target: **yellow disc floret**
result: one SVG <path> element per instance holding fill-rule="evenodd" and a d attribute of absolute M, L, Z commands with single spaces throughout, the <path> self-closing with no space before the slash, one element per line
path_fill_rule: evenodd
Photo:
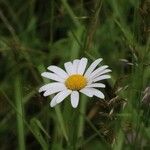
<path fill-rule="evenodd" d="M 75 74 L 70 76 L 66 79 L 65 83 L 66 87 L 71 90 L 79 90 L 83 88 L 87 85 L 87 81 L 85 77 L 81 75 L 77 74 Z"/>

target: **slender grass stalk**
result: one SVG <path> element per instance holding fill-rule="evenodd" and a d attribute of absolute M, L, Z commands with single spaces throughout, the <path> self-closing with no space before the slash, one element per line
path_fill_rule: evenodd
<path fill-rule="evenodd" d="M 16 42 L 17 40 L 18 42 L 18 38 L 15 32 L 15 30 L 12 26 L 9 21 L 5 16 L 3 12 L 0 10 L 0 17 L 3 22 L 12 36 Z"/>
<path fill-rule="evenodd" d="M 81 113 L 79 117 L 79 121 L 78 132 L 78 137 L 82 137 L 83 135 L 84 126 L 85 118 L 84 118 L 86 111 L 87 97 L 84 95 L 82 95 L 81 100 L 80 109 L 80 113 Z"/>
<path fill-rule="evenodd" d="M 68 138 L 65 125 L 64 122 L 64 120 L 59 106 L 56 106 L 55 108 L 56 114 L 58 118 L 59 123 L 61 127 L 63 134 L 67 142 L 68 142 Z"/>
<path fill-rule="evenodd" d="M 66 9 L 71 18 L 76 26 L 80 26 L 80 22 L 78 21 L 76 16 L 68 4 L 66 0 L 61 0 L 62 3 Z"/>
<path fill-rule="evenodd" d="M 82 41 L 82 37 L 84 29 L 82 27 L 78 28 L 76 31 L 75 29 L 75 34 L 73 31 L 71 35 L 72 36 L 70 36 L 72 40 L 72 44 L 71 53 L 70 52 L 71 59 L 76 59 L 79 55 L 80 50 L 82 47 L 81 48 L 82 45 L 78 42 L 81 41 Z"/>
<path fill-rule="evenodd" d="M 23 119 L 24 115 L 23 111 L 22 98 L 21 83 L 21 79 L 19 75 L 18 75 L 15 80 L 15 94 L 16 108 L 19 113 L 18 115 L 17 113 L 17 122 L 18 138 L 18 144 L 19 150 L 25 150 L 25 135 L 24 128 Z"/>
<path fill-rule="evenodd" d="M 46 141 L 41 132 L 42 129 L 43 133 L 45 133 L 45 134 L 48 138 L 49 136 L 43 127 L 41 123 L 38 119 L 34 118 L 33 117 L 30 121 L 30 127 L 32 131 L 32 132 L 37 140 L 40 144 L 43 150 L 48 150 L 48 145 Z"/>
<path fill-rule="evenodd" d="M 53 40 L 53 26 L 54 20 L 53 22 L 54 18 L 54 9 L 56 9 L 52 6 L 54 6 L 54 0 L 51 0 L 50 7 L 51 5 L 50 9 L 51 7 L 50 18 L 50 39 L 49 43 L 52 44 Z"/>
<path fill-rule="evenodd" d="M 102 1 L 101 0 L 97 0 L 95 3 L 95 12 L 94 16 L 92 16 L 91 24 L 90 25 L 88 31 L 86 40 L 85 45 L 85 50 L 88 51 L 92 48 L 92 44 L 95 33 L 97 29 L 99 20 L 99 16 L 101 9 L 102 5 Z"/>

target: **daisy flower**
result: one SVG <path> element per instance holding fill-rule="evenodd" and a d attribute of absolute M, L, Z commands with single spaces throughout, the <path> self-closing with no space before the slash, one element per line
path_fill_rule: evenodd
<path fill-rule="evenodd" d="M 86 70 L 87 62 L 88 62 L 87 58 L 84 58 L 80 59 L 76 59 L 72 62 L 66 62 L 64 65 L 66 71 L 56 66 L 52 65 L 47 68 L 50 72 L 44 72 L 40 75 L 51 80 L 55 81 L 56 82 L 49 83 L 43 86 L 39 89 L 39 92 L 44 92 L 43 96 L 48 96 L 54 94 L 56 94 L 53 98 L 50 103 L 50 106 L 53 107 L 61 102 L 70 95 L 71 103 L 72 107 L 76 108 L 78 106 L 79 102 L 79 92 L 84 94 L 89 97 L 91 97 L 95 96 L 99 98 L 104 99 L 104 94 L 97 88 L 105 88 L 104 84 L 99 82 L 105 79 L 111 78 L 111 76 L 107 74 L 105 74 L 111 72 L 107 65 L 102 65 L 99 67 L 97 67 L 98 65 L 102 60 L 102 58 L 100 58 L 94 61 Z"/>

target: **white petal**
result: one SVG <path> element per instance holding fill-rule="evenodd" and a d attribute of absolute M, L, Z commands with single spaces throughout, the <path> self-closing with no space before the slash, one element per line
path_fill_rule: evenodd
<path fill-rule="evenodd" d="M 79 59 L 75 59 L 73 62 L 73 66 L 75 73 L 76 75 L 77 73 L 77 71 L 80 60 Z"/>
<path fill-rule="evenodd" d="M 100 81 L 102 80 L 111 78 L 111 76 L 109 75 L 103 75 L 101 76 L 100 76 L 92 80 L 94 81 L 91 82 L 95 82 Z"/>
<path fill-rule="evenodd" d="M 58 82 L 52 82 L 54 83 L 50 83 L 43 86 L 39 89 L 39 92 L 42 92 L 48 90 L 52 88 L 58 88 L 65 87 L 64 83 Z"/>
<path fill-rule="evenodd" d="M 98 68 L 93 72 L 90 74 L 88 78 L 90 79 L 97 75 L 101 72 L 105 70 L 105 69 L 109 67 L 107 65 L 103 65 L 105 66 L 102 66 Z"/>
<path fill-rule="evenodd" d="M 71 94 L 72 91 L 70 90 L 65 90 L 59 93 L 58 94 L 58 98 L 57 96 L 56 102 L 59 103 L 63 101 L 67 96 Z"/>
<path fill-rule="evenodd" d="M 101 83 L 95 83 L 85 86 L 88 87 L 92 87 L 101 88 L 105 88 L 105 84 Z"/>
<path fill-rule="evenodd" d="M 81 76 L 84 72 L 87 65 L 88 60 L 86 59 L 88 58 L 82 58 L 79 63 L 78 66 L 78 72 L 77 70 L 78 74 L 81 74 Z"/>
<path fill-rule="evenodd" d="M 60 88 L 53 88 L 48 90 L 42 95 L 47 96 L 48 96 L 53 94 L 67 89 L 66 87 L 60 87 L 62 88 L 58 87 Z"/>
<path fill-rule="evenodd" d="M 100 72 L 98 76 L 101 75 L 111 72 L 113 71 L 109 69 L 107 69 L 103 70 L 102 72 Z"/>
<path fill-rule="evenodd" d="M 68 76 L 68 74 L 62 69 L 56 66 L 51 65 L 51 66 L 48 67 L 48 71 L 49 70 L 53 72 L 62 78 L 66 79 Z"/>
<path fill-rule="evenodd" d="M 100 75 L 105 74 L 113 71 L 109 69 L 106 69 L 100 73 Z"/>
<path fill-rule="evenodd" d="M 76 108 L 78 106 L 79 100 L 79 92 L 75 91 L 74 90 L 71 94 L 71 101 L 72 107 Z"/>
<path fill-rule="evenodd" d="M 44 72 L 40 75 L 42 76 L 49 79 L 61 82 L 64 82 L 64 79 L 63 79 L 57 75 L 53 73 L 45 72 Z"/>
<path fill-rule="evenodd" d="M 103 99 L 104 99 L 104 94 L 100 91 L 98 89 L 92 88 L 85 88 L 79 91 L 86 95 L 90 97 L 91 97 L 95 96 L 100 98 Z"/>
<path fill-rule="evenodd" d="M 97 65 L 104 59 L 100 58 L 96 60 L 89 66 L 89 67 L 85 73 L 85 77 L 89 77 L 89 76 L 97 66 Z"/>
<path fill-rule="evenodd" d="M 74 70 L 73 68 L 73 64 L 70 62 L 66 62 L 64 65 L 65 68 L 67 73 L 70 75 L 73 74 Z"/>
<path fill-rule="evenodd" d="M 80 92 L 88 96 L 88 97 L 92 97 L 93 95 L 91 88 L 86 88 L 86 87 L 82 89 L 81 88 Z"/>
<path fill-rule="evenodd" d="M 111 72 L 111 70 L 109 69 L 103 69 L 105 70 L 101 71 L 91 78 L 93 79 L 98 77 L 104 74 Z"/>
<path fill-rule="evenodd" d="M 102 99 L 106 98 L 105 97 L 103 93 L 99 90 L 94 88 L 91 88 L 93 95 Z"/>
<path fill-rule="evenodd" d="M 53 107 L 57 105 L 56 99 L 57 99 L 59 92 L 58 94 L 54 96 L 50 103 L 50 106 Z"/>

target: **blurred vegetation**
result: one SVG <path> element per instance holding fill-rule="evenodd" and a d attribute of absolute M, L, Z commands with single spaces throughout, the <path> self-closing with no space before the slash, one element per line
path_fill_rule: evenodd
<path fill-rule="evenodd" d="M 43 149 L 62 150 L 83 149 L 87 150 L 112 149 L 116 150 L 127 149 L 142 149 L 146 150 L 150 149 L 149 140 L 150 142 L 150 43 L 149 35 L 150 29 L 150 0 L 50 0 L 0 0 L 0 98 L 0 150 L 18 150 Z M 63 62 L 82 57 L 88 57 L 90 62 L 100 57 L 104 58 L 104 63 L 109 65 L 112 70 L 112 79 L 106 82 L 106 89 L 103 91 L 107 97 L 105 101 L 94 98 L 81 97 L 80 105 L 76 110 L 71 107 L 69 99 L 65 101 L 55 108 L 50 108 L 49 104 L 51 97 L 46 98 L 38 93 L 38 88 L 48 81 L 41 78 L 40 73 L 46 70 L 49 65 L 54 64 L 63 67 Z"/>

